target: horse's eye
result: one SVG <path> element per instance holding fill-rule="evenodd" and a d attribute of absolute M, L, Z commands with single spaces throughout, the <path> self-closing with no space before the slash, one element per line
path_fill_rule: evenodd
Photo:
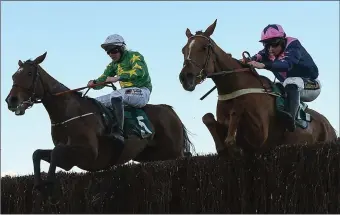
<path fill-rule="evenodd" d="M 31 76 L 32 74 L 32 72 L 28 72 L 28 75 Z"/>

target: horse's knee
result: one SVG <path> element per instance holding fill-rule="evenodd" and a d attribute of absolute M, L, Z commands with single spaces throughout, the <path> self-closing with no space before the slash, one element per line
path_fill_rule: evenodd
<path fill-rule="evenodd" d="M 216 122 L 215 118 L 214 120 L 214 115 L 211 113 L 206 113 L 202 118 L 203 123 L 207 126 L 210 126 L 215 124 Z"/>
<path fill-rule="evenodd" d="M 40 155 L 42 150 L 40 149 L 38 149 L 34 151 L 32 155 L 33 162 L 34 161 L 38 161 L 42 158 L 41 157 Z"/>
<path fill-rule="evenodd" d="M 34 162 L 37 162 L 41 160 L 46 160 L 44 161 L 49 162 L 50 156 L 50 154 L 51 150 L 46 150 L 38 149 L 34 151 L 32 155 L 32 158 Z"/>

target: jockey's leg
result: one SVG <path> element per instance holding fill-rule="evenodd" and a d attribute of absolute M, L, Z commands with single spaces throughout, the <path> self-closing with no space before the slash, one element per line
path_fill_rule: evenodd
<path fill-rule="evenodd" d="M 145 106 L 149 101 L 150 95 L 150 91 L 149 89 L 144 87 L 140 88 L 135 87 L 131 87 L 129 88 L 125 88 L 113 91 L 112 93 L 95 98 L 95 99 L 103 104 L 107 107 L 111 107 L 111 98 L 114 97 L 121 97 L 123 101 L 123 103 L 134 107 L 140 108 Z"/>
<path fill-rule="evenodd" d="M 120 142 L 122 145 L 124 142 L 123 132 L 124 118 L 124 114 L 123 101 L 125 90 L 126 89 L 121 89 L 113 91 L 109 94 L 97 97 L 96 99 L 107 107 L 111 107 L 113 109 L 113 113 L 114 117 L 113 122 L 110 133 L 104 136 L 106 136 L 112 138 L 114 138 Z"/>
<path fill-rule="evenodd" d="M 131 88 L 126 88 L 123 98 L 124 101 L 125 102 L 123 103 L 136 108 L 141 108 L 145 106 L 149 101 L 150 95 L 150 91 L 148 88 L 144 87 L 140 88 L 136 87 L 129 87 Z M 144 131 L 149 133 L 144 135 L 146 137 L 153 134 L 148 131 L 148 129 L 144 129 L 146 130 Z"/>
<path fill-rule="evenodd" d="M 131 88 L 126 88 L 123 98 L 125 104 L 138 108 L 144 107 L 149 101 L 150 95 L 150 91 L 149 89 L 144 87 L 140 88 L 134 87 L 129 87 Z"/>
<path fill-rule="evenodd" d="M 94 99 L 98 101 L 108 108 L 111 108 L 111 98 L 110 100 L 111 96 L 111 93 L 104 95 L 94 98 Z"/>
<path fill-rule="evenodd" d="M 311 102 L 313 101 L 320 95 L 321 91 L 321 84 L 319 80 L 318 79 L 312 80 L 305 79 L 304 81 L 305 83 L 304 91 L 303 89 L 300 93 L 301 99 L 301 101 L 306 102 Z"/>
<path fill-rule="evenodd" d="M 124 113 L 123 100 L 121 96 L 117 96 L 117 97 L 112 96 L 111 99 L 111 103 L 113 111 L 114 117 L 114 122 L 111 129 L 111 133 L 108 135 L 112 137 L 112 136 L 117 140 L 118 140 L 120 144 L 123 144 L 124 142 L 124 135 L 123 137 L 124 129 L 123 131 L 124 123 Z"/>
<path fill-rule="evenodd" d="M 294 84 L 287 84 L 285 87 L 285 92 L 286 90 L 288 100 L 285 106 L 285 110 L 288 114 L 288 130 L 292 132 L 294 131 L 296 127 L 295 124 L 295 118 L 299 107 L 300 101 L 300 93 L 297 86 Z"/>
<path fill-rule="evenodd" d="M 124 104 L 126 104 L 135 107 L 140 108 L 144 106 L 148 103 L 150 96 L 150 90 L 146 88 L 129 87 L 131 88 L 124 88 L 116 90 L 109 94 L 98 97 L 96 99 L 108 107 L 112 106 L 114 115 L 114 122 L 112 126 L 110 134 L 107 136 L 114 137 L 122 143 L 123 143 L 124 139 L 123 135 L 124 119 Z"/>
<path fill-rule="evenodd" d="M 283 83 L 283 85 L 287 94 L 287 100 L 288 100 L 285 105 L 285 107 L 283 111 L 281 111 L 281 114 L 285 115 L 285 121 L 287 121 L 287 129 L 291 132 L 292 132 L 296 129 L 295 122 L 295 118 L 299 107 L 300 101 L 300 93 L 304 88 L 304 82 L 302 78 L 298 77 L 291 77 L 286 79 Z"/>

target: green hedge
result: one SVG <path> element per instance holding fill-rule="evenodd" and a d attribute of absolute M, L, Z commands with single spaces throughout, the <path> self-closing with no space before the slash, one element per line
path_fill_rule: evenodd
<path fill-rule="evenodd" d="M 310 146 L 282 146 L 265 156 L 239 161 L 221 159 L 215 155 L 200 156 L 178 160 L 120 166 L 108 171 L 93 173 L 72 174 L 61 172 L 57 174 L 57 183 L 53 200 L 44 200 L 36 192 L 32 192 L 33 176 L 9 177 L 3 177 L 1 181 L 1 213 L 8 213 L 168 213 L 340 213 L 340 147 L 339 142 L 330 144 Z"/>

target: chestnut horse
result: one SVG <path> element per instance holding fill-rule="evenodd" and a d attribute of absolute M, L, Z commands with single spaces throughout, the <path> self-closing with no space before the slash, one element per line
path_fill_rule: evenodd
<path fill-rule="evenodd" d="M 47 54 L 46 52 L 34 60 L 29 60 L 25 62 L 18 61 L 19 68 L 12 77 L 13 81 L 13 85 L 6 100 L 9 110 L 15 112 L 16 115 L 24 115 L 26 109 L 33 106 L 36 103 L 42 102 L 51 120 L 51 135 L 55 148 L 47 150 L 38 149 L 33 153 L 34 175 L 34 188 L 38 189 L 47 187 L 50 191 L 55 180 L 55 176 L 56 166 L 68 171 L 75 166 L 87 171 L 96 171 L 108 169 L 114 165 L 126 163 L 130 160 L 141 162 L 166 160 L 178 158 L 191 155 L 190 150 L 191 142 L 188 137 L 187 130 L 171 106 L 165 105 L 147 105 L 139 111 L 143 110 L 149 119 L 153 131 L 153 137 L 147 139 L 137 135 L 131 135 L 127 137 L 123 146 L 106 136 L 107 128 L 112 127 L 102 115 L 109 115 L 110 110 L 107 110 L 95 100 L 91 98 L 82 96 L 79 92 L 72 91 L 68 93 L 61 93 L 70 90 L 48 74 L 39 64 L 43 62 Z M 40 173 L 40 161 L 43 160 L 50 163 L 50 165 L 46 182 L 42 181 Z"/>
<path fill-rule="evenodd" d="M 187 28 L 186 33 L 188 40 L 182 51 L 184 58 L 184 64 L 179 76 L 180 81 L 184 89 L 188 91 L 194 91 L 196 85 L 202 82 L 208 77 L 214 81 L 218 93 L 217 110 L 217 122 L 212 113 L 205 114 L 202 119 L 204 123 L 210 132 L 214 140 L 218 154 L 240 155 L 242 152 L 253 153 L 259 152 L 260 153 L 267 151 L 276 145 L 287 144 L 302 144 L 306 143 L 311 144 L 319 142 L 326 142 L 336 140 L 336 132 L 327 119 L 319 113 L 311 109 L 305 107 L 299 110 L 302 118 L 300 120 L 296 120 L 299 124 L 294 132 L 288 132 L 283 120 L 278 117 L 279 103 L 284 103 L 285 95 L 283 90 L 279 84 L 271 82 L 268 78 L 261 76 L 251 67 L 234 58 L 229 54 L 223 51 L 211 38 L 215 28 L 217 20 L 203 32 L 199 31 L 194 35 Z"/>

